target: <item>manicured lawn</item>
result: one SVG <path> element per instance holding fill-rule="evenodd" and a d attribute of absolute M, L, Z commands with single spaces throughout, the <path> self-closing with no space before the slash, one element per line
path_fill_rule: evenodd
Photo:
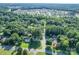
<path fill-rule="evenodd" d="M 77 51 L 71 51 L 71 55 L 79 55 L 75 52 Z"/>
<path fill-rule="evenodd" d="M 24 48 L 28 48 L 29 44 L 27 43 L 22 42 L 21 47 Z"/>
<path fill-rule="evenodd" d="M 35 55 L 45 55 L 45 53 L 43 52 L 39 52 Z"/>
<path fill-rule="evenodd" d="M 0 49 L 0 55 L 12 55 L 10 54 L 14 51 L 8 50 Z"/>
<path fill-rule="evenodd" d="M 45 53 L 43 52 L 37 52 L 36 55 L 45 55 Z M 32 53 L 27 54 L 30 55 L 34 55 L 34 53 L 30 52 Z"/>

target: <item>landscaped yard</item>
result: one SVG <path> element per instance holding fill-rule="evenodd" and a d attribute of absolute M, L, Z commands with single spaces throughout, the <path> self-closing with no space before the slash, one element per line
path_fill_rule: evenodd
<path fill-rule="evenodd" d="M 8 50 L 0 49 L 0 55 L 12 55 L 10 54 L 14 51 L 11 50 Z"/>
<path fill-rule="evenodd" d="M 45 55 L 45 53 L 43 52 L 39 52 L 35 55 Z"/>
<path fill-rule="evenodd" d="M 0 49 L 0 55 L 16 55 L 16 51 L 12 50 L 8 50 Z M 21 47 L 24 48 L 28 48 L 29 44 L 27 43 L 22 42 Z"/>
<path fill-rule="evenodd" d="M 27 43 L 22 42 L 21 47 L 24 48 L 28 48 L 29 44 Z"/>
<path fill-rule="evenodd" d="M 78 55 L 76 51 L 71 51 L 71 55 Z"/>

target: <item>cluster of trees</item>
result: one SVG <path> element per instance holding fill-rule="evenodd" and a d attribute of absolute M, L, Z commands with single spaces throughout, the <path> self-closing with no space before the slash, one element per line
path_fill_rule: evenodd
<path fill-rule="evenodd" d="M 7 45 L 20 46 L 22 42 L 24 37 L 28 37 L 30 40 L 29 47 L 37 49 L 35 48 L 37 48 L 41 46 L 41 44 L 40 40 L 42 39 L 42 35 L 43 29 L 46 29 L 45 33 L 45 37 L 47 41 L 48 40 L 47 42 L 46 40 L 47 45 L 53 45 L 49 43 L 52 43 L 53 39 L 53 35 L 54 36 L 57 38 L 54 40 L 57 40 L 57 45 L 56 49 L 58 50 L 62 50 L 63 52 L 65 51 L 70 52 L 73 48 L 79 55 L 79 18 L 75 17 L 76 16 L 72 17 L 56 17 L 50 16 L 52 17 L 47 16 L 43 16 L 39 15 L 38 16 L 36 15 L 20 14 L 16 14 L 12 12 L 0 11 L 0 35 L 1 33 L 0 38 L 1 36 L 0 41 L 0 43 L 3 45 Z M 52 40 L 51 41 L 48 39 L 52 38 Z M 44 24 L 46 24 L 45 28 L 44 25 Z M 69 54 L 71 53 L 66 53 Z M 4 39 L 5 38 L 7 39 Z"/>

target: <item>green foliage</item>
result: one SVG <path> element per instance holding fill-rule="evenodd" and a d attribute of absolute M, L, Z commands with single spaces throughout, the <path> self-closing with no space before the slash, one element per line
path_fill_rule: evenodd
<path fill-rule="evenodd" d="M 29 48 L 33 48 L 36 49 L 40 47 L 41 46 L 41 42 L 38 40 L 31 39 L 30 41 Z"/>
<path fill-rule="evenodd" d="M 23 55 L 27 55 L 27 50 L 25 48 L 23 51 Z"/>
<path fill-rule="evenodd" d="M 45 52 L 47 55 L 51 55 L 52 54 L 52 50 L 50 46 L 47 46 L 45 50 Z"/>
<path fill-rule="evenodd" d="M 17 54 L 22 54 L 26 55 L 25 54 L 27 55 L 27 51 L 22 49 L 23 48 L 32 48 L 36 49 L 40 47 L 41 46 L 40 39 L 42 39 L 42 34 L 44 29 L 46 30 L 45 33 L 45 37 L 47 41 L 46 44 L 51 46 L 52 44 L 52 42 L 54 39 L 57 40 L 57 48 L 62 51 L 66 51 L 67 54 L 69 52 L 67 51 L 71 51 L 73 49 L 79 53 L 78 49 L 79 50 L 78 46 L 79 48 L 78 44 L 79 46 L 78 40 L 79 42 L 79 18 L 75 17 L 76 16 L 72 17 L 57 17 L 40 15 L 34 14 L 36 15 L 22 14 L 18 14 L 11 12 L 6 12 L 5 8 L 4 10 L 1 10 L 0 13 L 0 43 L 3 45 L 9 45 L 18 46 L 22 47 L 17 51 Z M 24 43 L 24 37 L 27 37 L 31 39 L 30 43 Z M 51 47 L 49 47 L 45 49 L 50 50 L 52 51 Z M 41 52 L 37 54 L 42 54 Z M 52 38 L 50 41 L 49 38 Z M 71 50 L 67 50 L 70 49 L 71 49 Z M 5 37 L 5 41 L 4 39 Z M 73 41 L 72 39 L 73 37 Z"/>
<path fill-rule="evenodd" d="M 23 50 L 20 46 L 17 51 L 16 55 L 22 55 L 22 50 Z"/>
<path fill-rule="evenodd" d="M 62 35 L 60 38 L 60 42 L 61 46 L 60 48 L 64 50 L 66 50 L 67 47 L 69 47 L 69 41 L 68 37 Z"/>
<path fill-rule="evenodd" d="M 3 43 L 4 45 L 8 44 L 6 45 L 16 45 L 16 46 L 20 45 L 22 40 L 20 36 L 19 38 L 19 35 L 17 33 L 13 33 L 10 37 L 6 39 Z"/>
<path fill-rule="evenodd" d="M 14 51 L 11 50 L 8 50 L 0 49 L 0 55 L 12 55 L 10 54 Z"/>
<path fill-rule="evenodd" d="M 79 55 L 79 42 L 77 42 L 76 47 L 76 51 Z"/>
<path fill-rule="evenodd" d="M 28 48 L 29 47 L 29 43 L 26 43 L 22 42 L 21 45 L 22 48 Z"/>
<path fill-rule="evenodd" d="M 76 36 L 77 35 L 76 31 L 72 30 L 70 30 L 67 32 L 67 36 L 70 38 L 72 38 Z"/>
<path fill-rule="evenodd" d="M 53 25 L 55 26 L 51 25 L 48 25 L 46 28 L 46 34 L 47 36 L 54 35 L 64 34 L 65 31 L 64 31 L 63 27 L 57 26 Z"/>
<path fill-rule="evenodd" d="M 39 52 L 35 55 L 45 55 L 45 53 L 43 52 Z"/>

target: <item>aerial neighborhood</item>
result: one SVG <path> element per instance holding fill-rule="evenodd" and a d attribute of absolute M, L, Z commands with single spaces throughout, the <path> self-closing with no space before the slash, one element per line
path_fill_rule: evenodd
<path fill-rule="evenodd" d="M 8 3 L 9 4 L 4 3 L 2 4 L 0 4 L 0 55 L 78 55 L 79 53 L 79 4 L 20 4 L 16 3 L 12 4 Z"/>

